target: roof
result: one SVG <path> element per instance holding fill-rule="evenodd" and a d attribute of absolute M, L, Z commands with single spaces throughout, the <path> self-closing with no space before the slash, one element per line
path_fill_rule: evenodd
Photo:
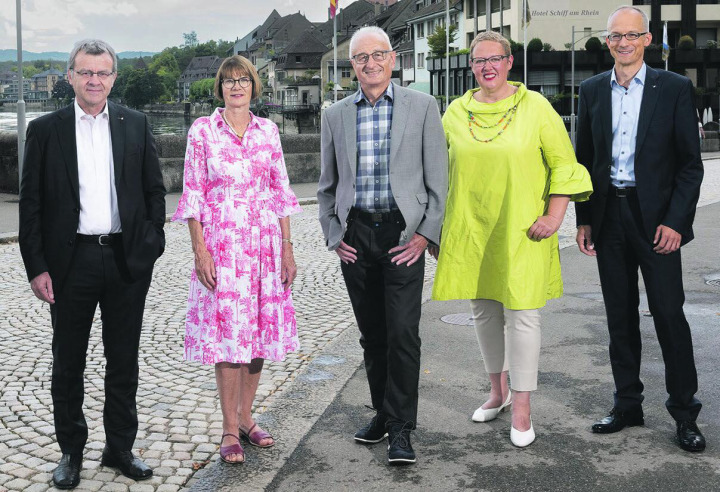
<path fill-rule="evenodd" d="M 32 76 L 31 78 L 41 78 L 53 75 L 60 76 L 64 76 L 63 72 L 60 71 L 56 69 L 50 69 L 45 71 L 44 71 Z"/>
<path fill-rule="evenodd" d="M 180 79 L 194 78 L 207 78 L 211 76 L 214 77 L 219 67 L 224 59 L 213 55 L 206 56 L 193 57 L 186 68 L 182 73 Z"/>
<path fill-rule="evenodd" d="M 375 15 L 375 9 L 374 5 L 365 0 L 358 0 L 339 10 L 336 16 L 338 33 L 343 33 L 347 34 L 353 32 L 371 20 Z M 328 47 L 332 45 L 333 29 L 334 20 L 329 19 L 316 28 L 316 33 L 319 39 Z"/>
<path fill-rule="evenodd" d="M 422 19 L 436 17 L 440 14 L 445 12 L 445 2 L 435 2 L 417 11 L 410 17 L 406 20 L 409 22 Z M 450 8 L 460 11 L 463 11 L 463 0 L 450 0 Z"/>
<path fill-rule="evenodd" d="M 301 13 L 296 13 L 275 19 L 265 28 L 261 28 L 256 39 L 255 43 L 248 47 L 247 51 L 254 51 L 264 46 L 266 40 L 273 40 L 274 49 L 277 51 L 285 46 L 305 31 L 312 28 L 313 24 Z"/>
<path fill-rule="evenodd" d="M 396 52 L 402 52 L 413 51 L 414 49 L 414 41 L 412 40 L 408 40 L 396 46 L 395 49 Z"/>

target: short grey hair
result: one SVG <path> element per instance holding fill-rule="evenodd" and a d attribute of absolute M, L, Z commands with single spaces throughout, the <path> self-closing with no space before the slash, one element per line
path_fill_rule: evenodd
<path fill-rule="evenodd" d="M 354 54 L 354 46 L 356 45 L 360 38 L 369 34 L 373 34 L 379 36 L 383 38 L 387 44 L 389 49 L 393 50 L 389 37 L 386 32 L 382 29 L 376 26 L 367 26 L 362 28 L 355 32 L 351 38 L 349 46 L 349 56 L 351 59 Z"/>
<path fill-rule="evenodd" d="M 622 10 L 630 10 L 635 12 L 641 15 L 643 20 L 643 27 L 644 31 L 649 32 L 650 30 L 649 24 L 649 20 L 646 13 L 641 9 L 637 7 L 629 5 L 622 5 L 617 8 L 613 11 L 610 14 L 607 21 L 607 30 L 608 34 L 610 33 L 611 21 L 615 14 Z"/>
<path fill-rule="evenodd" d="M 117 56 L 115 51 L 107 42 L 97 39 L 84 39 L 75 44 L 70 54 L 68 62 L 68 71 L 74 69 L 75 59 L 80 52 L 92 55 L 101 55 L 106 53 L 110 55 L 113 61 L 113 65 L 112 68 L 113 72 L 117 72 Z"/>

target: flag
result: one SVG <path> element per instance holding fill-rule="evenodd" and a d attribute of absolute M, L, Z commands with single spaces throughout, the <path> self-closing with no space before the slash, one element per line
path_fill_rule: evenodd
<path fill-rule="evenodd" d="M 524 27 L 531 22 L 531 18 L 529 3 L 529 0 L 525 0 L 524 2 L 525 10 L 523 17 L 521 20 L 523 28 Z"/>
<path fill-rule="evenodd" d="M 667 27 L 667 22 L 665 22 L 663 31 L 662 52 L 662 59 L 663 61 L 667 61 L 669 57 L 669 50 L 670 50 L 668 42 Z"/>
<path fill-rule="evenodd" d="M 333 19 L 335 18 L 337 7 L 337 1 L 339 0 L 330 0 L 330 18 Z"/>

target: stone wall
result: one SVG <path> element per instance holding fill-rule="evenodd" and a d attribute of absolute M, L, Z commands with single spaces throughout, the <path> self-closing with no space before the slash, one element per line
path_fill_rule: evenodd
<path fill-rule="evenodd" d="M 280 135 L 289 177 L 292 183 L 310 183 L 318 181 L 320 173 L 320 134 L 303 134 L 299 135 Z M 165 185 L 169 192 L 182 191 L 182 185 L 186 137 L 171 135 L 159 135 L 156 139 Z M 16 132 L 0 132 L 0 192 L 13 193 L 18 193 L 17 138 Z"/>

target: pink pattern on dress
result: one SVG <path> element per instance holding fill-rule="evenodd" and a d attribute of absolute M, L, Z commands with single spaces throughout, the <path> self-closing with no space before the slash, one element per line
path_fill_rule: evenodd
<path fill-rule="evenodd" d="M 189 130 L 184 169 L 184 190 L 172 220 L 185 223 L 190 217 L 202 223 L 205 243 L 215 263 L 216 273 L 216 287 L 214 291 L 207 290 L 198 280 L 194 269 L 191 274 L 186 322 L 185 359 L 211 365 L 220 362 L 247 363 L 256 357 L 276 361 L 283 360 L 286 354 L 299 348 L 294 307 L 290 290 L 284 291 L 281 281 L 281 233 L 278 219 L 301 211 L 295 196 L 290 188 L 277 126 L 270 121 L 253 115 L 241 141 L 222 120 L 222 109 L 216 109 L 211 116 L 197 119 Z"/>

